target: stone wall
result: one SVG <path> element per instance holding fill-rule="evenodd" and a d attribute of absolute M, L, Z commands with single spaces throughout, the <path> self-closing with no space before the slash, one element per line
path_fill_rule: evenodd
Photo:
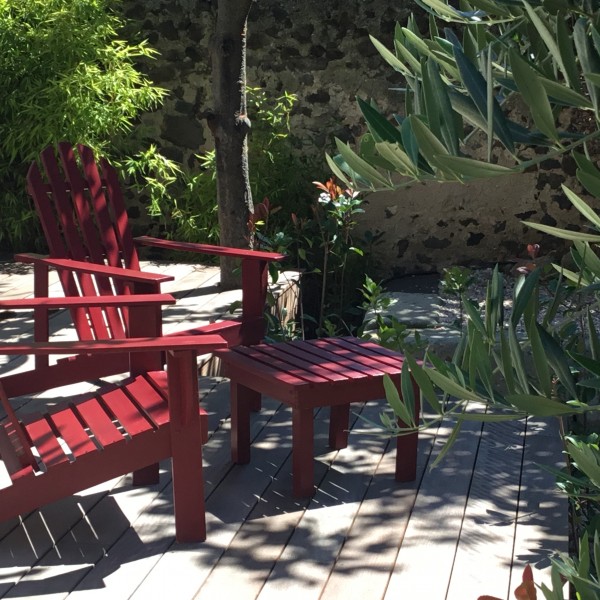
<path fill-rule="evenodd" d="M 374 98 L 387 113 L 401 112 L 401 95 L 392 89 L 403 84 L 397 75 L 386 65 L 370 43 L 369 33 L 390 46 L 396 21 L 405 22 L 411 7 L 409 0 L 347 0 L 343 2 L 324 2 L 320 0 L 261 0 L 252 7 L 248 37 L 248 83 L 279 95 L 283 90 L 297 94 L 299 99 L 290 123 L 298 151 L 323 156 L 335 136 L 350 141 L 365 130 L 354 97 Z M 488 264 L 522 256 L 527 243 L 539 241 L 540 236 L 520 223 L 527 219 L 565 227 L 580 221 L 560 189 L 563 167 L 574 176 L 573 166 L 557 162 L 525 175 L 498 178 L 470 185 L 450 184 L 417 185 L 395 192 L 373 193 L 359 229 L 383 232 L 382 243 L 375 248 L 381 276 L 434 271 L 451 264 Z M 162 110 L 144 117 L 143 121 L 165 154 L 192 168 L 195 162 L 194 154 L 211 148 L 212 140 L 204 118 L 211 105 L 209 45 L 216 3 L 205 0 L 125 0 L 126 15 L 135 21 L 135 30 L 160 52 L 160 58 L 144 67 L 154 82 L 171 91 Z M 546 250 L 563 249 L 554 242 L 544 241 Z"/>

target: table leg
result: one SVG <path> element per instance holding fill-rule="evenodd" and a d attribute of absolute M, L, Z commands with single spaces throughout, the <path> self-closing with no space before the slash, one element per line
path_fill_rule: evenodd
<path fill-rule="evenodd" d="M 231 415 L 231 443 L 232 461 L 237 464 L 247 464 L 250 460 L 250 413 L 251 407 L 255 405 L 257 395 L 260 402 L 260 394 L 257 392 L 231 380 L 230 389 Z"/>
<path fill-rule="evenodd" d="M 312 495 L 314 490 L 314 452 L 313 448 L 314 442 L 314 422 L 312 409 L 306 409 L 292 408 L 292 432 L 293 492 L 295 496 L 303 497 Z"/>
<path fill-rule="evenodd" d="M 350 404 L 343 404 L 341 405 L 335 405 L 330 407 L 329 440 L 329 447 L 333 449 L 339 449 L 346 448 L 348 444 L 348 435 Z"/>
<path fill-rule="evenodd" d="M 395 477 L 396 481 L 405 482 L 416 480 L 416 472 L 418 437 L 418 432 L 416 432 L 406 435 L 401 435 L 396 438 L 396 454 Z M 417 422 L 420 414 L 420 405 L 418 391 L 414 383 L 416 403 L 415 404 L 415 415 L 417 415 Z M 400 427 L 406 426 L 402 421 L 398 420 Z"/>

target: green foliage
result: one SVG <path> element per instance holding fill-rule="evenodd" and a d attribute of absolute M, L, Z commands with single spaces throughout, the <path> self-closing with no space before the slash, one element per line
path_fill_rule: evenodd
<path fill-rule="evenodd" d="M 90 145 L 101 154 L 107 155 L 112 147 L 131 130 L 136 119 L 142 111 L 157 107 L 165 92 L 154 86 L 139 73 L 134 64 L 141 58 L 153 57 L 153 52 L 145 42 L 135 44 L 119 40 L 119 33 L 124 23 L 115 11 L 119 3 L 103 0 L 27 0 L 1 0 L 0 5 L 0 177 L 2 184 L 3 219 L 0 228 L 0 242 L 13 248 L 33 243 L 36 237 L 36 226 L 25 191 L 25 171 L 28 165 L 46 145 L 63 140 L 72 140 Z"/>
<path fill-rule="evenodd" d="M 316 161 L 305 156 L 296 148 L 290 135 L 290 117 L 297 100 L 296 95 L 285 92 L 280 96 L 274 98 L 263 88 L 247 87 L 248 109 L 252 122 L 252 127 L 249 138 L 249 172 L 252 195 L 258 206 L 266 198 L 281 211 L 279 218 L 280 228 L 285 231 L 292 213 L 303 215 L 308 213 L 312 191 L 309 177 L 318 170 Z M 216 156 L 214 149 L 196 156 L 200 168 L 192 172 L 183 170 L 172 162 L 167 161 L 153 150 L 147 154 L 142 152 L 128 163 L 131 170 L 143 173 L 143 177 L 137 179 L 136 186 L 139 192 L 148 197 L 151 215 L 161 217 L 169 237 L 187 241 L 216 243 L 219 235 L 217 205 Z"/>
<path fill-rule="evenodd" d="M 300 316 L 302 323 L 303 335 L 334 336 L 351 332 L 354 327 L 351 321 L 360 313 L 355 308 L 359 282 L 364 277 L 364 268 L 367 258 L 365 251 L 353 236 L 357 215 L 363 212 L 362 202 L 352 190 L 344 190 L 330 180 L 323 184 L 314 182 L 321 191 L 319 198 L 311 204 L 312 215 L 303 218 L 292 212 L 287 224 L 281 217 L 284 212 L 281 206 L 276 206 L 267 198 L 262 202 L 255 205 L 255 211 L 248 224 L 249 236 L 253 241 L 254 247 L 286 254 L 295 268 L 302 271 L 303 312 Z M 275 264 L 271 268 L 271 276 L 276 281 L 281 267 Z"/>
<path fill-rule="evenodd" d="M 419 30 L 414 19 L 396 27 L 393 52 L 373 37 L 373 43 L 385 62 L 405 77 L 405 116 L 395 115 L 390 120 L 378 110 L 376 105 L 359 99 L 359 105 L 369 130 L 356 150 L 338 142 L 338 156 L 329 159 L 329 164 L 338 177 L 360 189 L 392 188 L 420 181 L 465 181 L 519 172 L 552 156 L 570 152 L 600 135 L 600 78 L 595 76 L 600 67 L 599 3 L 586 0 L 561 0 L 557 3 L 504 0 L 462 0 L 458 10 L 447 0 L 422 0 L 419 4 L 431 15 L 428 36 Z M 567 108 L 591 116 L 592 130 L 571 131 L 557 127 L 557 114 Z M 468 138 L 477 130 L 488 137 L 488 159 L 476 160 L 465 155 Z M 506 99 L 519 96 L 530 109 L 532 123 L 528 128 L 511 119 Z M 508 166 L 496 164 L 491 151 L 497 142 L 513 162 Z M 522 152 L 528 146 L 539 146 L 534 159 L 528 159 Z M 443 27 L 445 21 L 461 28 Z M 397 174 L 404 177 L 398 182 Z"/>

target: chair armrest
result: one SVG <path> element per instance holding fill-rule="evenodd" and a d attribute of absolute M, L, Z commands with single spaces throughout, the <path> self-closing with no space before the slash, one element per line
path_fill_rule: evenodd
<path fill-rule="evenodd" d="M 227 347 L 227 343 L 220 335 L 195 335 L 192 336 L 134 338 L 92 341 L 40 342 L 32 342 L 0 343 L 0 355 L 25 355 L 29 354 L 38 355 L 66 354 L 68 355 L 81 353 L 90 354 L 121 353 L 157 351 L 196 350 L 208 353 L 218 349 L 223 349 Z"/>
<path fill-rule="evenodd" d="M 156 305 L 171 305 L 176 303 L 176 299 L 171 294 L 143 294 L 133 295 L 110 296 L 74 297 L 57 297 L 47 298 L 43 297 L 22 299 L 0 300 L 0 309 L 6 309 L 15 310 L 24 309 L 47 308 L 51 309 L 62 308 L 89 308 L 122 307 Z"/>
<path fill-rule="evenodd" d="M 161 283 L 174 280 L 174 276 L 145 272 L 119 267 L 114 267 L 70 259 L 62 258 L 50 258 L 45 256 L 27 253 L 15 255 L 15 260 L 29 264 L 40 264 L 55 268 L 58 270 L 65 270 L 104 276 L 110 277 L 131 282 L 148 283 Z"/>
<path fill-rule="evenodd" d="M 252 250 L 186 242 L 180 242 L 168 240 L 164 240 L 147 236 L 141 236 L 134 239 L 135 242 L 142 245 L 163 248 L 163 249 L 206 254 L 222 256 L 226 256 L 234 258 L 251 259 L 267 261 L 279 261 L 286 258 L 285 254 Z"/>

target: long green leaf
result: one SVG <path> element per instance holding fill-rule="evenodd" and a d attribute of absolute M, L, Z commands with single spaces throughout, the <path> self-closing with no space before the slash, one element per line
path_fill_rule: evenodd
<path fill-rule="evenodd" d="M 555 141 L 560 140 L 556 129 L 554 116 L 545 90 L 535 70 L 530 67 L 520 56 L 515 50 L 511 48 L 509 54 L 511 68 L 514 79 L 525 102 L 529 107 L 535 124 L 542 133 Z"/>
<path fill-rule="evenodd" d="M 558 48 L 562 61 L 564 67 L 566 71 L 566 78 L 572 88 L 577 92 L 581 92 L 581 85 L 579 79 L 579 71 L 576 62 L 576 58 L 573 45 L 572 30 L 567 26 L 564 14 L 559 12 L 556 17 L 556 33 Z"/>
<path fill-rule="evenodd" d="M 589 234 L 558 228 L 537 223 L 523 221 L 524 224 L 532 228 L 554 236 L 563 239 L 572 241 L 577 240 L 595 243 L 600 242 L 600 235 L 594 234 Z"/>
<path fill-rule="evenodd" d="M 511 316 L 511 322 L 516 327 L 527 306 L 536 292 L 536 288 L 538 283 L 541 271 L 537 269 L 528 275 L 520 282 L 515 287 L 514 292 L 515 296 L 513 304 L 513 310 Z"/>
<path fill-rule="evenodd" d="M 439 453 L 431 465 L 430 469 L 434 469 L 441 461 L 448 452 L 452 447 L 458 438 L 461 429 L 462 423 L 459 419 L 456 423 L 448 439 Z"/>
<path fill-rule="evenodd" d="M 398 173 L 408 176 L 417 177 L 419 172 L 419 170 L 413 163 L 408 155 L 396 144 L 391 144 L 388 142 L 375 143 L 375 147 L 380 156 L 391 164 Z"/>
<path fill-rule="evenodd" d="M 397 54 L 406 61 L 412 71 L 414 75 L 421 77 L 422 73 L 420 62 L 412 53 L 407 47 L 403 45 L 397 38 L 394 42 L 394 46 Z"/>
<path fill-rule="evenodd" d="M 600 258 L 596 254 L 588 243 L 577 241 L 573 242 L 573 243 L 577 251 L 581 257 L 584 265 L 594 276 L 600 279 Z"/>
<path fill-rule="evenodd" d="M 583 95 L 567 87 L 561 83 L 543 77 L 539 77 L 541 83 L 549 97 L 561 104 L 585 109 L 593 107 L 592 106 L 591 102 Z"/>
<path fill-rule="evenodd" d="M 500 369 L 504 379 L 509 394 L 513 394 L 516 393 L 515 380 L 513 369 L 513 364 L 508 341 L 504 329 L 500 329 L 500 342 L 501 360 Z"/>
<path fill-rule="evenodd" d="M 404 63 L 396 57 L 396 55 L 385 47 L 382 43 L 372 36 L 369 36 L 371 41 L 384 60 L 393 68 L 397 71 L 401 73 L 406 76 L 412 75 L 411 69 Z"/>
<path fill-rule="evenodd" d="M 407 408 L 401 399 L 398 390 L 389 375 L 385 374 L 383 378 L 383 382 L 386 398 L 386 399 L 396 415 L 399 419 L 410 427 L 414 427 L 414 422 L 411 417 L 411 415 Z"/>
<path fill-rule="evenodd" d="M 487 83 L 481 74 L 465 55 L 459 45 L 454 44 L 454 54 L 461 76 L 464 85 L 479 111 L 487 124 L 487 104 L 488 100 L 487 89 Z M 509 131 L 507 126 L 506 119 L 500 107 L 494 98 L 493 105 L 493 112 L 492 116 L 494 133 L 506 148 L 512 153 L 514 153 L 514 145 Z"/>
<path fill-rule="evenodd" d="M 359 97 L 357 97 L 357 102 L 370 130 L 374 137 L 376 142 L 385 141 L 400 144 L 403 148 L 401 132 L 395 127 L 373 106 Z"/>
<path fill-rule="evenodd" d="M 335 159 L 328 154 L 326 154 L 325 157 L 328 165 L 330 169 L 337 179 L 343 182 L 347 187 L 351 188 L 353 187 L 353 183 L 346 173 L 342 169 L 338 164 Z"/>
<path fill-rule="evenodd" d="M 600 177 L 597 175 L 592 175 L 578 168 L 577 173 L 577 178 L 583 185 L 589 193 L 596 197 L 600 197 Z"/>
<path fill-rule="evenodd" d="M 462 413 L 458 421 L 494 422 L 501 422 L 518 420 L 523 418 L 527 414 L 522 412 L 515 412 L 511 414 L 491 414 L 485 413 L 481 414 L 475 413 Z"/>
<path fill-rule="evenodd" d="M 478 402 L 482 402 L 482 398 L 475 393 L 446 376 L 431 368 L 425 367 L 424 369 L 431 381 L 446 393 L 459 399 L 469 400 L 473 400 Z"/>
<path fill-rule="evenodd" d="M 444 155 L 448 153 L 445 147 L 440 141 L 414 113 L 407 118 L 410 124 L 413 133 L 418 144 L 420 152 L 430 165 L 437 169 L 442 176 L 459 180 L 460 177 L 449 172 L 439 165 L 436 159 L 438 155 Z"/>
<path fill-rule="evenodd" d="M 336 147 L 340 154 L 350 167 L 354 171 L 371 183 L 378 183 L 387 188 L 391 187 L 390 182 L 368 163 L 354 152 L 349 145 L 344 143 L 340 140 L 336 138 Z"/>
<path fill-rule="evenodd" d="M 596 360 L 596 361 L 600 360 L 600 337 L 595 326 L 592 314 L 588 306 L 586 317 L 586 322 L 591 353 L 592 359 Z"/>
<path fill-rule="evenodd" d="M 577 55 L 581 66 L 588 91 L 591 100 L 597 117 L 599 116 L 599 104 L 600 100 L 599 89 L 590 78 L 588 74 L 600 72 L 600 61 L 587 33 L 588 22 L 585 18 L 581 17 L 575 23 L 573 35 Z"/>
<path fill-rule="evenodd" d="M 576 209 L 589 221 L 597 228 L 600 229 L 600 218 L 597 213 L 576 194 L 573 192 L 563 184 L 561 186 L 564 193 Z"/>
<path fill-rule="evenodd" d="M 566 444 L 568 453 L 574 460 L 577 464 L 578 469 L 587 475 L 594 485 L 598 488 L 600 488 L 600 466 L 598 463 L 598 453 L 593 450 L 589 445 L 577 445 L 568 440 L 567 439 Z"/>
<path fill-rule="evenodd" d="M 522 391 L 527 394 L 529 393 L 530 387 L 524 364 L 523 354 L 519 343 L 517 339 L 514 325 L 510 322 L 508 328 L 509 334 L 508 338 L 510 350 L 516 376 Z"/>
<path fill-rule="evenodd" d="M 441 128 L 441 114 L 440 107 L 433 88 L 433 83 L 430 76 L 431 68 L 428 68 L 428 63 L 423 57 L 421 61 L 422 81 L 423 97 L 428 128 L 437 139 L 442 139 Z"/>
<path fill-rule="evenodd" d="M 571 399 L 577 399 L 577 392 L 574 379 L 567 359 L 567 355 L 563 350 L 555 339 L 542 327 L 536 323 L 536 326 L 549 363 L 561 383 L 571 396 Z"/>
<path fill-rule="evenodd" d="M 531 415 L 543 417 L 552 416 L 558 416 L 568 414 L 573 414 L 582 411 L 571 406 L 546 397 L 527 394 L 506 395 L 507 400 L 518 409 Z"/>
<path fill-rule="evenodd" d="M 443 413 L 441 405 L 430 380 L 427 376 L 424 370 L 411 355 L 407 354 L 405 356 L 405 360 L 409 367 L 412 375 L 423 396 L 427 401 L 431 407 L 437 414 L 442 415 Z"/>
<path fill-rule="evenodd" d="M 409 368 L 408 362 L 404 361 L 402 365 L 401 374 L 401 384 L 402 400 L 410 416 L 410 421 L 405 423 L 414 428 L 418 424 L 419 416 L 417 413 L 416 408 L 417 403 L 415 396 L 415 391 L 413 385 L 413 380 Z"/>
<path fill-rule="evenodd" d="M 533 318 L 526 322 L 526 328 L 529 339 L 531 345 L 531 349 L 534 366 L 538 377 L 539 386 L 542 392 L 546 397 L 550 398 L 552 394 L 552 386 L 551 375 L 548 362 L 540 336 L 537 328 L 537 324 Z"/>
<path fill-rule="evenodd" d="M 518 172 L 518 167 L 514 169 L 500 165 L 481 161 L 474 159 L 464 157 L 447 155 L 442 156 L 435 155 L 436 162 L 443 168 L 458 173 L 465 179 L 476 179 L 494 177 L 512 174 Z"/>
<path fill-rule="evenodd" d="M 426 70 L 430 83 L 430 87 L 433 101 L 437 107 L 441 135 L 449 152 L 454 155 L 458 155 L 459 151 L 459 137 L 455 122 L 455 114 L 452 108 L 448 94 L 446 85 L 442 81 L 437 65 L 433 60 L 429 60 L 426 66 Z"/>
<path fill-rule="evenodd" d="M 562 56 L 555 38 L 556 38 L 555 34 L 551 33 L 536 11 L 531 6 L 526 0 L 522 0 L 530 19 L 553 58 L 556 62 L 566 79 L 569 80 L 569 73 L 563 62 Z"/>

